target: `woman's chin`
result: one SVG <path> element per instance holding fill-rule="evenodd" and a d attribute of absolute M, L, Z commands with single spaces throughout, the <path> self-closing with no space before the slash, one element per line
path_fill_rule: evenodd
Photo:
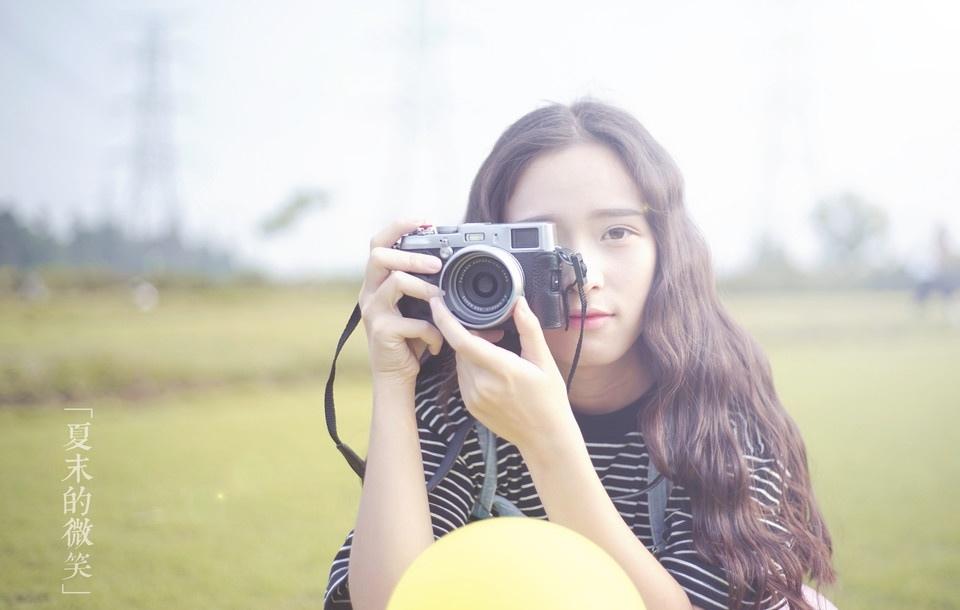
<path fill-rule="evenodd" d="M 608 364 L 616 360 L 609 352 L 605 346 L 588 342 L 585 336 L 581 349 L 577 366 L 578 368 L 585 367 L 600 366 Z M 551 351 L 560 370 L 566 374 L 569 370 L 572 363 L 576 349 L 576 340 L 571 347 L 567 345 L 559 346 L 555 349 L 551 344 Z"/>

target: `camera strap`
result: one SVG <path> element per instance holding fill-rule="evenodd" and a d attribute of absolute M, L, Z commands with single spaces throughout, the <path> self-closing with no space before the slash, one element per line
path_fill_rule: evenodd
<path fill-rule="evenodd" d="M 363 482 L 366 462 L 354 451 L 340 439 L 336 427 L 336 418 L 333 389 L 336 371 L 336 362 L 344 345 L 361 320 L 361 313 L 359 303 L 357 303 L 338 341 L 325 389 L 325 419 L 328 432 L 350 467 Z M 440 465 L 427 484 L 428 491 L 432 491 L 450 470 L 466 439 L 468 433 L 475 421 L 471 416 L 454 434 L 447 452 Z M 581 315 L 585 317 L 586 307 L 586 299 L 583 287 L 587 270 L 580 253 L 558 246 L 554 250 L 561 260 L 573 267 L 581 309 Z M 569 392 L 580 355 L 584 329 L 583 317 L 582 317 L 577 345 L 569 374 L 566 381 L 566 387 Z M 565 322 L 565 330 L 569 330 L 569 306 L 566 299 L 562 299 Z"/>
<path fill-rule="evenodd" d="M 346 341 L 355 329 L 361 318 L 361 312 L 359 303 L 357 303 L 341 335 L 336 349 L 325 389 L 325 418 L 328 431 L 336 446 L 350 466 L 362 481 L 364 475 L 365 461 L 361 458 L 347 445 L 339 438 L 336 427 L 336 415 L 334 407 L 334 397 L 333 388 L 336 371 L 336 361 Z"/>
<path fill-rule="evenodd" d="M 579 359 L 582 345 L 586 310 L 586 299 L 583 287 L 587 269 L 580 253 L 558 246 L 555 250 L 561 260 L 572 266 L 575 274 L 575 283 L 577 287 L 581 311 L 581 322 L 577 345 L 566 384 L 568 394 Z M 564 317 L 566 322 L 565 331 L 569 329 L 569 306 L 566 299 L 561 299 L 564 311 Z"/>

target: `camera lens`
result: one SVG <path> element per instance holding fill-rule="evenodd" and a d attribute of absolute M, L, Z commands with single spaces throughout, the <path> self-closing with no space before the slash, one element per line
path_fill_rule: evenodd
<path fill-rule="evenodd" d="M 478 273 L 473 282 L 473 290 L 482 297 L 488 297 L 494 293 L 496 286 L 494 277 L 491 273 L 481 272 L 483 273 Z"/>
<path fill-rule="evenodd" d="M 455 283 L 463 305 L 478 313 L 490 313 L 503 306 L 512 293 L 512 283 L 509 273 L 500 261 L 486 256 L 476 256 L 465 262 L 457 275 Z"/>
<path fill-rule="evenodd" d="M 519 263 L 509 252 L 496 248 L 478 245 L 460 250 L 450 260 L 441 277 L 441 286 L 447 293 L 447 303 L 451 310 L 466 326 L 474 328 L 489 328 L 495 326 L 510 316 L 511 306 L 517 294 L 522 293 L 523 277 Z"/>

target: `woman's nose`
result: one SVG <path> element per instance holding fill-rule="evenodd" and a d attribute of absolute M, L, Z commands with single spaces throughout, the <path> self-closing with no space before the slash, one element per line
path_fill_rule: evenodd
<path fill-rule="evenodd" d="M 588 293 L 592 290 L 604 287 L 604 276 L 602 268 L 602 263 L 598 257 L 589 254 L 581 251 L 586 271 L 583 288 L 585 293 Z M 575 282 L 570 288 L 575 294 L 577 290 Z"/>
<path fill-rule="evenodd" d="M 596 288 L 602 288 L 604 284 L 604 276 L 600 269 L 600 265 L 594 261 L 594 264 L 587 263 L 587 275 L 584 282 L 584 291 L 589 292 Z"/>

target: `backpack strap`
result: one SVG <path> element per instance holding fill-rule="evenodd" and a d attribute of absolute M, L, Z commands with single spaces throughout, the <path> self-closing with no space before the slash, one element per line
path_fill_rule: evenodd
<path fill-rule="evenodd" d="M 650 490 L 647 495 L 649 519 L 654 545 L 654 554 L 662 551 L 665 544 L 665 532 L 666 528 L 665 519 L 666 505 L 672 485 L 668 478 L 662 477 L 661 481 Z M 648 468 L 648 482 L 652 482 L 659 474 L 652 456 L 650 456 Z"/>
<path fill-rule="evenodd" d="M 495 516 L 525 516 L 513 503 L 502 496 L 496 494 L 498 472 L 496 435 L 477 420 L 475 425 L 481 450 L 481 456 L 484 462 L 484 477 L 480 492 L 471 512 L 471 517 L 475 519 L 483 519 Z"/>
<path fill-rule="evenodd" d="M 441 462 L 427 484 L 427 491 L 431 493 L 451 469 L 465 443 L 466 438 L 470 430 L 473 419 L 469 418 L 456 431 L 446 452 Z"/>
<path fill-rule="evenodd" d="M 471 518 L 482 519 L 497 516 L 526 516 L 515 505 L 505 498 L 496 494 L 498 472 L 496 435 L 477 420 L 474 423 L 477 432 L 482 458 L 484 462 L 484 477 L 480 492 L 471 511 Z M 648 485 L 654 483 L 659 475 L 660 479 L 647 493 L 649 518 L 654 544 L 654 554 L 662 551 L 665 544 L 666 526 L 665 522 L 666 504 L 673 485 L 669 479 L 660 475 L 654 462 L 651 457 L 648 468 Z"/>

